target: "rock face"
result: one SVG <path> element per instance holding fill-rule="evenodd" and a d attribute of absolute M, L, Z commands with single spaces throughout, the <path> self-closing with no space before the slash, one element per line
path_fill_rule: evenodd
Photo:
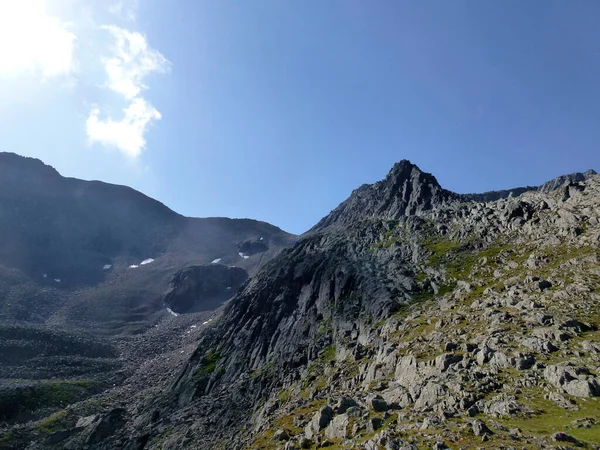
<path fill-rule="evenodd" d="M 246 271 L 238 267 L 229 267 L 218 264 L 188 267 L 177 272 L 172 279 L 169 290 L 163 299 L 165 303 L 173 312 L 182 313 L 213 310 L 233 296 L 247 279 L 248 275 Z"/>
<path fill-rule="evenodd" d="M 130 448 L 145 435 L 148 448 L 211 448 L 227 449 L 364 448 L 370 449 L 463 448 L 546 448 L 563 439 L 560 432 L 591 448 L 590 436 L 600 431 L 596 422 L 600 347 L 600 297 L 597 286 L 600 279 L 600 177 L 563 180 L 554 189 L 530 189 L 517 196 L 482 202 L 441 189 L 434 177 L 403 160 L 379 183 L 362 187 L 299 240 L 251 276 L 223 309 L 218 319 L 198 333 L 189 357 L 158 386 L 151 384 L 126 403 L 129 420 L 102 443 Z M 76 449 L 81 437 L 69 437 L 66 442 Z M 546 419 L 558 430 L 539 430 Z M 590 425 L 583 434 L 578 424 Z"/>
<path fill-rule="evenodd" d="M 372 218 L 391 220 L 420 213 L 457 200 L 459 196 L 441 188 L 434 176 L 423 172 L 415 165 L 406 160 L 402 160 L 393 167 L 384 180 L 372 185 L 364 185 L 354 191 L 350 197 L 319 222 L 311 231 L 320 231 L 331 226 L 346 226 L 355 222 Z"/>

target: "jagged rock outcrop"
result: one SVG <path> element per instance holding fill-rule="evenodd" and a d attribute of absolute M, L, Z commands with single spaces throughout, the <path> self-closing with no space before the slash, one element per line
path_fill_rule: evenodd
<path fill-rule="evenodd" d="M 578 172 L 557 177 L 547 182 L 540 186 L 529 186 L 516 188 L 508 190 L 491 191 L 483 193 L 465 194 L 462 197 L 468 200 L 479 202 L 491 202 L 506 198 L 514 198 L 531 191 L 537 191 L 545 193 L 549 193 L 566 184 L 570 184 L 584 181 L 598 174 L 593 170 L 589 170 L 584 172 Z"/>
<path fill-rule="evenodd" d="M 351 196 L 313 227 L 311 231 L 320 231 L 331 226 L 346 226 L 358 221 L 366 220 L 371 218 L 375 219 L 394 220 L 404 216 L 415 215 L 458 200 L 460 196 L 442 188 L 433 175 L 421 171 L 418 167 L 406 160 L 402 160 L 391 169 L 385 179 L 372 185 L 364 185 L 352 192 Z"/>

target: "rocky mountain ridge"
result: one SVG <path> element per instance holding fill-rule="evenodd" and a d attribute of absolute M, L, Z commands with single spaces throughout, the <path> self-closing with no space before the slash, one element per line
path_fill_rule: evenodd
<path fill-rule="evenodd" d="M 530 190 L 519 196 L 481 202 L 442 189 L 433 177 L 404 160 L 393 168 L 385 181 L 360 188 L 293 246 L 286 249 L 242 285 L 239 292 L 212 320 L 200 323 L 182 322 L 183 343 L 166 358 L 155 359 L 136 372 L 134 381 L 102 394 L 94 408 L 79 403 L 50 418 L 52 432 L 45 434 L 39 423 L 11 430 L 13 444 L 34 436 L 34 448 L 149 448 L 154 449 L 221 448 L 282 449 L 319 448 L 346 449 L 495 448 L 594 447 L 600 439 L 599 409 L 600 339 L 600 178 L 591 173 L 555 183 L 553 188 Z M 146 339 L 161 339 L 159 329 Z"/>

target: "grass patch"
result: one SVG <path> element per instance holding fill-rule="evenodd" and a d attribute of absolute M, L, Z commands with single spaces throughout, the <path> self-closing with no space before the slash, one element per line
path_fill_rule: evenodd
<path fill-rule="evenodd" d="M 539 389 L 531 388 L 524 391 L 519 397 L 519 401 L 530 407 L 536 412 L 535 416 L 528 418 L 515 418 L 498 420 L 509 428 L 519 427 L 526 433 L 541 436 L 547 436 L 560 431 L 566 432 L 580 440 L 591 444 L 600 442 L 600 401 L 594 398 L 586 399 L 574 398 L 565 393 L 564 396 L 575 400 L 579 409 L 572 411 L 561 408 L 549 400 L 544 399 L 543 392 Z M 570 424 L 574 420 L 587 418 L 588 417 L 594 418 L 599 422 L 589 428 L 576 428 Z"/>
<path fill-rule="evenodd" d="M 3 450 L 11 450 L 15 448 L 16 438 L 13 433 L 9 432 L 5 432 L 0 438 L 0 449 Z"/>
<path fill-rule="evenodd" d="M 82 400 L 94 394 L 101 388 L 101 384 L 96 382 L 85 380 L 62 380 L 37 383 L 27 385 L 19 383 L 0 392 L 0 420 L 10 420 L 23 413 L 32 413 L 37 410 L 43 408 L 51 408 L 58 407 L 63 408 L 68 405 Z"/>
<path fill-rule="evenodd" d="M 71 413 L 65 410 L 62 410 L 42 420 L 35 424 L 35 430 L 41 433 L 50 434 L 68 428 L 68 422 L 71 417 Z"/>
<path fill-rule="evenodd" d="M 201 359 L 201 366 L 196 370 L 200 375 L 204 375 L 211 374 L 216 370 L 216 367 L 220 359 L 220 356 L 218 352 L 210 351 Z"/>

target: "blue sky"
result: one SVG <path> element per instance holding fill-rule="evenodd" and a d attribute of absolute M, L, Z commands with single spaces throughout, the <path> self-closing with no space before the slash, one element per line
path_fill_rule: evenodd
<path fill-rule="evenodd" d="M 396 160 L 408 159 L 435 175 L 444 187 L 459 192 L 475 192 L 541 183 L 560 174 L 600 167 L 600 1 L 401 1 L 307 0 L 303 1 L 157 0 L 23 0 L 19 2 L 0 2 L 0 149 L 40 158 L 67 176 L 131 185 L 185 215 L 247 217 L 268 221 L 290 232 L 302 233 L 346 198 L 355 187 L 382 179 Z"/>

